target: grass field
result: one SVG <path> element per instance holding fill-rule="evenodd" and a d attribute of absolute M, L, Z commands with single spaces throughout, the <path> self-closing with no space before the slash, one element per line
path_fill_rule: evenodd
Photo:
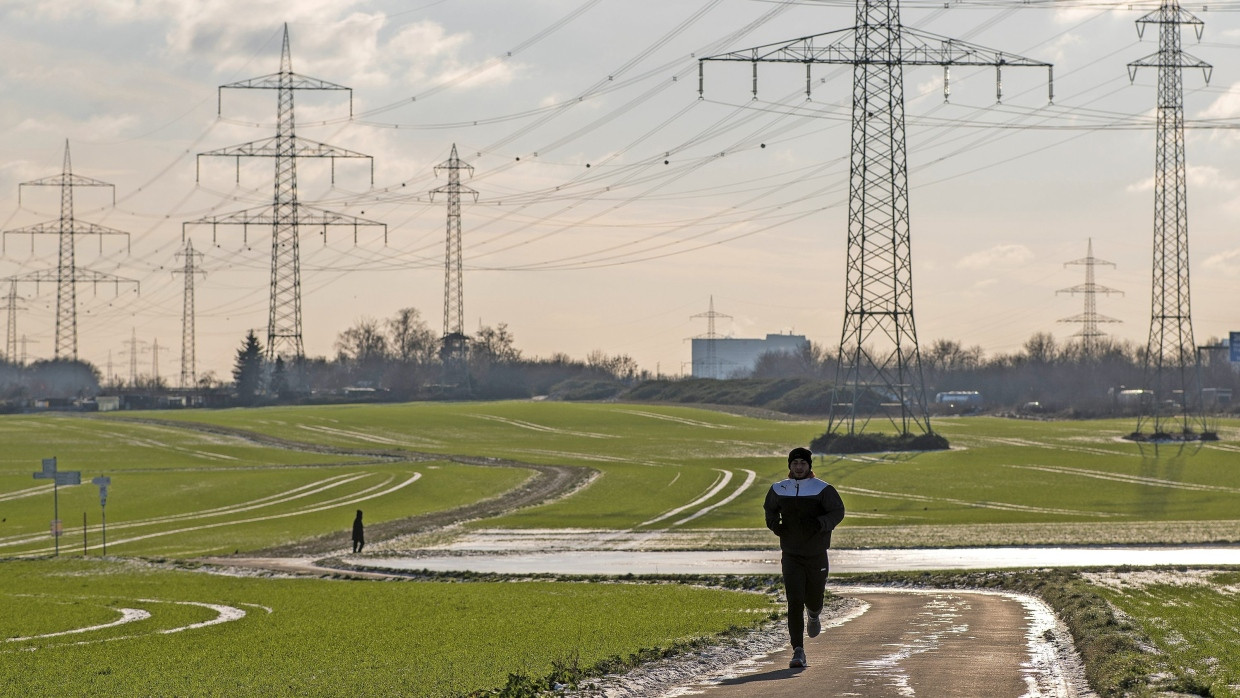
<path fill-rule="evenodd" d="M 49 415 L 0 417 L 0 559 L 50 554 L 51 484 L 31 478 L 43 458 L 57 456 L 60 469 L 112 477 L 108 503 L 108 554 L 176 559 L 254 550 L 335 534 L 344 549 L 354 509 L 363 508 L 370 525 L 466 505 L 510 491 L 532 476 L 520 463 L 588 467 L 599 473 L 589 486 L 549 503 L 468 524 L 467 528 L 562 528 L 645 532 L 732 532 L 721 539 L 773 546 L 761 520 L 761 501 L 770 483 L 785 476 L 785 452 L 823 431 L 822 422 L 773 421 L 689 408 L 647 405 L 498 402 L 163 412 L 96 417 Z M 364 678 L 372 694 L 456 695 L 503 685 L 510 673 L 540 676 L 573 656 L 584 666 L 753 622 L 771 611 L 768 597 L 676 586 L 544 583 L 456 584 L 222 577 L 115 560 L 82 560 L 81 515 L 87 513 L 86 547 L 92 559 L 101 553 L 98 491 L 88 485 L 60 488 L 61 559 L 1 560 L 0 695 L 190 693 L 186 686 L 211 686 L 208 695 L 335 695 Z M 1240 421 L 1223 421 L 1221 443 L 1155 447 L 1123 441 L 1129 421 L 1054 422 L 954 417 L 934 424 L 954 445 L 949 452 L 820 458 L 814 469 L 840 489 L 850 513 L 834 538 L 837 547 L 1021 543 L 1240 541 Z M 1230 695 L 1240 661 L 1216 628 L 1236 630 L 1234 579 L 1226 578 L 1193 588 L 1112 589 L 1105 598 L 1130 614 L 1167 653 L 1184 686 L 1198 676 L 1215 695 Z M 163 631 L 213 620 L 222 612 L 203 603 L 246 611 L 240 619 L 168 634 Z M 481 654 L 490 662 L 475 681 L 473 665 Z M 600 616 L 632 632 L 599 628 Z M 436 653 L 418 643 L 453 644 L 460 644 Z M 128 620 L 79 634 L 58 632 Z M 511 467 L 483 467 L 486 458 L 506 460 Z M 512 633 L 484 646 L 477 644 L 494 632 Z M 285 440 L 249 441 L 241 432 Z M 213 425 L 211 433 L 192 428 L 190 423 Z"/>
<path fill-rule="evenodd" d="M 175 570 L 135 562 L 62 560 L 0 562 L 0 593 L 6 613 L 0 615 L 0 695 L 61 697 L 72 695 L 109 696 L 167 695 L 222 696 L 348 696 L 367 695 L 454 696 L 504 685 L 510 672 L 538 678 L 550 672 L 555 662 L 588 667 L 607 662 L 621 663 L 638 651 L 755 625 L 776 610 L 770 595 L 666 584 L 376 582 L 311 579 L 242 578 Z"/>
<path fill-rule="evenodd" d="M 1099 593 L 1136 622 L 1166 659 L 1166 667 L 1183 691 L 1220 698 L 1240 698 L 1240 613 L 1240 572 L 1196 572 L 1177 570 L 1146 570 L 1087 574 L 1086 578 L 1097 586 Z"/>
<path fill-rule="evenodd" d="M 528 479 L 529 471 L 511 468 L 485 468 L 442 461 L 404 462 L 365 456 L 353 457 L 255 445 L 241 439 L 143 423 L 51 416 L 0 418 L 4 448 L 0 458 L 0 556 L 50 554 L 55 547 L 48 528 L 57 502 L 65 532 L 60 541 L 61 552 L 79 554 L 100 554 L 104 545 L 103 516 L 97 489 L 88 482 L 101 474 L 112 478 L 106 503 L 108 554 L 186 557 L 254 550 L 293 540 L 339 532 L 345 545 L 355 509 L 363 509 L 369 525 L 463 505 L 500 494 Z M 52 483 L 32 478 L 44 458 L 55 456 L 60 471 L 80 471 L 83 485 L 60 487 L 54 497 Z"/>
<path fill-rule="evenodd" d="M 1234 503 L 1240 492 L 1240 446 L 1226 439 L 1240 437 L 1240 421 L 1220 423 L 1222 442 L 1184 447 L 1140 445 L 1120 439 L 1133 428 L 1130 420 L 1051 422 L 981 417 L 938 419 L 934 427 L 953 441 L 951 452 L 824 458 L 815 465 L 817 473 L 840 488 L 850 512 L 836 542 L 842 546 L 921 544 L 924 538 L 951 545 L 954 534 L 967 544 L 1014 543 L 1115 542 L 1166 542 L 1240 540 L 1240 516 Z M 771 421 L 696 409 L 645 405 L 500 402 L 263 409 L 254 415 L 238 410 L 160 413 L 161 417 L 200 421 L 335 447 L 373 448 L 378 444 L 403 452 L 500 457 L 533 463 L 588 466 L 604 473 L 591 487 L 568 498 L 485 522 L 488 527 L 639 529 L 712 528 L 750 529 L 762 526 L 758 514 L 767 485 L 785 475 L 784 455 L 792 445 L 803 444 L 823 429 L 821 422 Z M 975 539 L 984 531 L 994 532 L 992 538 Z"/>

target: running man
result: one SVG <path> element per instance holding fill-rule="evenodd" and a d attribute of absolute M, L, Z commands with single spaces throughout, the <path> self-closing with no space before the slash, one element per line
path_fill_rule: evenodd
<path fill-rule="evenodd" d="M 845 517 L 845 508 L 836 488 L 815 476 L 812 470 L 812 451 L 798 446 L 788 454 L 788 478 L 772 485 L 766 496 L 764 504 L 766 526 L 779 537 L 782 554 L 782 573 L 788 608 L 788 626 L 791 644 L 794 650 L 790 668 L 806 667 L 807 662 L 803 646 L 803 634 L 816 637 L 821 631 L 820 614 L 822 610 L 829 566 L 827 550 L 830 546 L 831 532 Z"/>

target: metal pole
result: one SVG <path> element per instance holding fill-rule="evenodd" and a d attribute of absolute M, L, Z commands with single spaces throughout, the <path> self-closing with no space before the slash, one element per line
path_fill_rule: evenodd
<path fill-rule="evenodd" d="M 103 550 L 102 552 L 103 556 L 106 556 L 106 506 L 101 506 L 102 522 L 102 530 Z"/>
<path fill-rule="evenodd" d="M 54 519 L 52 525 L 52 531 L 54 540 L 55 554 L 57 557 L 59 553 L 59 535 L 58 526 L 59 522 L 58 509 L 58 485 L 54 479 Z"/>

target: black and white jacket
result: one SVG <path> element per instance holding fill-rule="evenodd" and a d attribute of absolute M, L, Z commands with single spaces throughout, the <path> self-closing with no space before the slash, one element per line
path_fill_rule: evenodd
<path fill-rule="evenodd" d="M 836 489 L 827 482 L 811 476 L 800 480 L 789 478 L 774 484 L 768 492 L 764 504 L 766 526 L 780 538 L 780 545 L 783 552 L 796 555 L 820 555 L 830 547 L 832 530 L 841 522 L 845 515 L 845 507 Z"/>

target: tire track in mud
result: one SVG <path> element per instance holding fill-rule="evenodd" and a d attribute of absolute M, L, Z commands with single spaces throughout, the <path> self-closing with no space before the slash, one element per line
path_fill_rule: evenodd
<path fill-rule="evenodd" d="M 581 488 L 599 475 L 599 471 L 587 466 L 570 466 L 535 464 L 500 458 L 467 456 L 374 448 L 355 448 L 300 442 L 241 429 L 200 423 L 146 418 L 108 417 L 118 422 L 146 424 L 236 438 L 258 445 L 302 452 L 370 458 L 396 463 L 403 462 L 413 463 L 444 461 L 475 466 L 531 470 L 535 473 L 516 488 L 490 498 L 452 509 L 428 513 L 397 520 L 367 525 L 367 536 L 375 542 L 406 535 L 425 532 L 472 520 L 489 518 L 559 499 Z M 247 553 L 247 556 L 307 556 L 333 553 L 350 546 L 349 532 L 339 532 Z"/>

